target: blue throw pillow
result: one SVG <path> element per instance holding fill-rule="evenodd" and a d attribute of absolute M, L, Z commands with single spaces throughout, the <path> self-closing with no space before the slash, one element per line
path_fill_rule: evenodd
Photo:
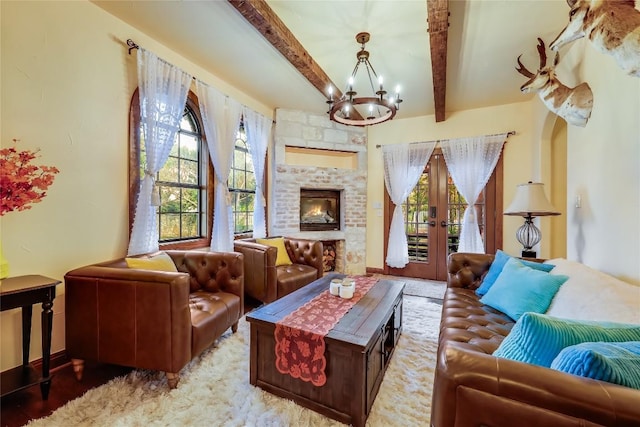
<path fill-rule="evenodd" d="M 564 348 L 585 342 L 615 342 L 640 341 L 640 325 L 616 323 L 611 322 L 581 321 L 557 318 L 538 313 L 525 313 L 517 322 L 493 354 L 495 356 L 548 367 Z"/>
<path fill-rule="evenodd" d="M 546 312 L 553 298 L 563 283 L 568 280 L 568 276 L 562 275 L 554 275 L 543 271 L 535 270 L 526 266 L 519 260 L 511 257 L 504 266 L 501 273 L 488 291 L 479 301 L 506 314 L 516 321 L 526 312 L 542 313 Z"/>
<path fill-rule="evenodd" d="M 616 343 L 591 342 L 574 345 L 563 349 L 551 363 L 551 368 L 572 374 L 617 384 L 636 389 L 640 389 L 640 341 Z"/>
<path fill-rule="evenodd" d="M 513 258 L 501 250 L 498 250 L 492 263 L 480 286 L 476 291 L 477 295 L 481 296 L 485 295 L 490 288 L 501 273 L 506 262 Z M 534 269 L 547 272 L 551 271 L 556 266 L 552 264 L 546 264 L 522 260 L 518 260 L 523 264 Z"/>

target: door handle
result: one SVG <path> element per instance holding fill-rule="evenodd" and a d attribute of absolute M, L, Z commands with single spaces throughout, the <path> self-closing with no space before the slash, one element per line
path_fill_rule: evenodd
<path fill-rule="evenodd" d="M 436 221 L 434 220 L 430 221 L 428 223 L 431 227 L 435 227 L 436 225 Z"/>
<path fill-rule="evenodd" d="M 442 220 L 440 224 L 442 228 L 447 227 L 447 225 L 448 225 L 446 221 Z"/>

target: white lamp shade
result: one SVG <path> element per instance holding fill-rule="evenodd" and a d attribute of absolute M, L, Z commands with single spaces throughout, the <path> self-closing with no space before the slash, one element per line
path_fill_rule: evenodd
<path fill-rule="evenodd" d="M 517 186 L 515 197 L 509 207 L 504 211 L 504 215 L 508 215 L 521 216 L 525 217 L 529 215 L 533 217 L 544 216 L 561 215 L 548 200 L 544 192 L 543 183 L 536 183 L 530 182 L 525 184 L 521 184 Z"/>

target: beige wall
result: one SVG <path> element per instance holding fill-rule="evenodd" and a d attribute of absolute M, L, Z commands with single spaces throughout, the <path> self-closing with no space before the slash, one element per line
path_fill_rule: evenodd
<path fill-rule="evenodd" d="M 395 120 L 369 128 L 368 134 L 369 154 L 367 236 L 367 267 L 380 269 L 384 267 L 384 226 L 382 210 L 375 207 L 383 204 L 384 196 L 384 184 L 382 151 L 374 146 L 483 135 L 511 131 L 516 131 L 515 135 L 509 137 L 504 149 L 504 202 L 506 207 L 515 193 L 516 184 L 526 182 L 534 178 L 534 166 L 531 160 L 536 136 L 532 123 L 532 109 L 534 104 L 530 101 L 525 102 L 453 113 L 448 113 L 445 121 L 436 123 L 433 115 L 411 119 Z M 515 231 L 524 221 L 519 217 L 505 217 L 503 244 L 505 252 L 518 256 L 522 248 L 515 238 Z M 546 231 L 542 228 L 543 238 Z"/>
<path fill-rule="evenodd" d="M 579 72 L 581 78 L 589 83 L 594 95 L 594 105 L 591 117 L 585 129 L 568 125 L 567 196 L 567 257 L 579 261 L 633 283 L 640 284 L 640 78 L 627 76 L 616 64 L 612 57 L 595 50 L 589 42 L 571 48 L 578 49 L 583 58 Z M 583 207 L 575 208 L 575 198 L 580 195 Z"/>
<path fill-rule="evenodd" d="M 20 140 L 18 148 L 40 150 L 39 164 L 56 166 L 60 171 L 44 200 L 27 211 L 9 213 L 1 218 L 0 225 L 3 251 L 10 264 L 10 275 L 42 274 L 62 281 L 65 272 L 79 266 L 125 255 L 128 242 L 128 113 L 131 96 L 137 84 L 136 54 L 128 55 L 124 41 L 129 38 L 259 112 L 271 116 L 272 110 L 232 87 L 89 2 L 77 1 L 13 2 L 1 1 L 1 103 L 1 143 L 4 148 L 15 138 Z M 19 309 L 1 313 L 1 370 L 20 365 L 21 358 Z M 59 285 L 54 303 L 53 352 L 64 349 L 64 287 Z M 34 310 L 31 360 L 41 357 L 39 307 Z"/>

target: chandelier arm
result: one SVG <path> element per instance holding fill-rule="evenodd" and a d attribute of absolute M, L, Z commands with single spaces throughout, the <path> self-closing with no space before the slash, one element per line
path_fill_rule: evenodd
<path fill-rule="evenodd" d="M 355 83 L 355 79 L 357 72 L 359 68 L 360 63 L 361 62 L 357 61 L 355 66 L 350 77 L 354 79 L 354 83 Z M 347 82 L 346 88 L 349 90 L 349 82 Z"/>
<path fill-rule="evenodd" d="M 367 59 L 365 59 L 365 61 L 368 69 L 369 67 L 373 73 L 373 74 L 376 78 L 378 77 L 376 72 L 375 71 L 374 67 L 373 67 L 368 58 Z M 371 78 L 370 79 L 371 81 Z"/>
<path fill-rule="evenodd" d="M 373 72 L 374 77 L 378 77 L 374 70 L 367 58 L 367 60 L 365 61 L 365 65 L 367 72 L 368 77 L 370 82 L 370 86 L 373 93 L 377 92 L 374 86 L 373 79 L 370 72 Z"/>

